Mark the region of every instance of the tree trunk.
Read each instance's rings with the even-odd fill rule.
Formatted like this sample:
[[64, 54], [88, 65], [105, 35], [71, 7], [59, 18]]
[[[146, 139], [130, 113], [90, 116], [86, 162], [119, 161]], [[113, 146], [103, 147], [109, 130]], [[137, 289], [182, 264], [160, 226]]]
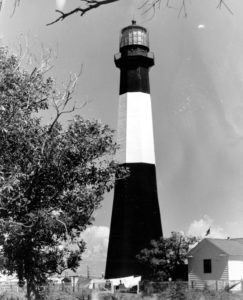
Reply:
[[36, 300], [40, 300], [41, 298], [40, 296], [38, 286], [37, 288], [36, 284], [33, 280], [29, 279], [27, 279], [27, 300], [31, 300], [35, 299]]
[[31, 281], [29, 280], [27, 280], [27, 300], [31, 300]]

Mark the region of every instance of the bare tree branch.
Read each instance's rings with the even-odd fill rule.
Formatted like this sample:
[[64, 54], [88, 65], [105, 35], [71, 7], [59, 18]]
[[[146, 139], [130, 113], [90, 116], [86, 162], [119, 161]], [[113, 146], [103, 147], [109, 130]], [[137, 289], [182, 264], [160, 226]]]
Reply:
[[[141, 9], [143, 11], [142, 13], [143, 15], [148, 13], [152, 11], [152, 16], [151, 18], [155, 15], [156, 11], [156, 9], [160, 9], [161, 4], [162, 0], [147, 0], [137, 9]], [[178, 17], [179, 16], [182, 14], [182, 11], [185, 18], [187, 16], [186, 1], [188, 0], [179, 0], [179, 7], [172, 6], [171, 4], [171, 0], [166, 0], [165, 5], [166, 9], [167, 8], [179, 9]]]
[[[12, 11], [11, 18], [14, 14], [16, 9], [16, 7], [20, 5], [20, 0], [15, 0], [14, 4], [13, 13]], [[2, 5], [3, 0], [1, 2], [1, 7]]]
[[229, 6], [228, 6], [224, 0], [220, 0], [217, 7], [218, 8], [220, 9], [223, 5], [233, 16], [233, 13]]
[[46, 25], [51, 25], [58, 22], [59, 21], [63, 21], [63, 20], [71, 15], [78, 13], [80, 13], [80, 16], [82, 16], [86, 13], [91, 10], [99, 7], [103, 5], [110, 4], [118, 1], [120, 0], [105, 0], [101, 1], [95, 0], [80, 0], [87, 6], [83, 7], [78, 7], [66, 13], [62, 12], [64, 11], [56, 10], [56, 12], [61, 14], [57, 19], [52, 22], [51, 22]]
[[[152, 17], [153, 17], [156, 11], [156, 9], [159, 9], [162, 2], [162, 0], [145, 0], [143, 3], [138, 9], [142, 10], [142, 14], [145, 14], [149, 12], [152, 12]], [[187, 17], [188, 13], [187, 12], [187, 7], [189, 0], [177, 0], [178, 7], [174, 6], [171, 4], [171, 0], [165, 0], [165, 7], [170, 8], [177, 9], [179, 10], [178, 15], [179, 18], [182, 14], [185, 17]], [[219, 8], [219, 9], [223, 7], [229, 12], [233, 15], [233, 13], [229, 6], [226, 2], [228, 0], [217, 0], [218, 2], [217, 8]]]
[[16, 226], [28, 228], [32, 228], [34, 225], [35, 224], [27, 225], [26, 224], [19, 222], [10, 220], [6, 220], [2, 218], [1, 217], [0, 221], [2, 224], [2, 226], [7, 224], [9, 226], [16, 227]]
[[56, 217], [54, 219], [65, 227], [65, 231], [67, 236], [69, 235], [67, 227], [65, 223]]
[[80, 72], [77, 76], [75, 73], [72, 77], [70, 74], [70, 78], [68, 83], [62, 95], [58, 95], [56, 96], [61, 98], [59, 99], [53, 99], [53, 104], [56, 111], [56, 116], [53, 121], [49, 128], [48, 133], [50, 133], [57, 122], [61, 115], [65, 113], [69, 113], [73, 112], [76, 109], [75, 104], [71, 109], [67, 110], [66, 108], [72, 98], [77, 82], [78, 79], [80, 75]]
[[182, 0], [181, 6], [179, 12], [178, 16], [179, 18], [182, 12], [183, 12], [184, 17], [187, 17], [186, 0]]
[[[141, 6], [137, 8], [141, 10], [143, 15], [149, 12], [152, 12], [152, 18], [156, 12], [156, 9], [159, 9], [162, 2], [165, 2], [165, 7], [179, 10], [178, 17], [182, 15], [186, 18], [188, 14], [187, 11], [187, 5], [189, 0], [173, 0], [177, 2], [177, 6], [171, 4], [172, 0], [141, 0]], [[122, 0], [80, 0], [83, 5], [74, 8], [68, 12], [64, 12], [60, 10], [56, 10], [56, 12], [61, 15], [53, 21], [47, 24], [47, 26], [54, 24], [60, 21], [62, 21], [68, 17], [77, 13], [80, 13], [80, 16], [82, 16], [91, 10], [100, 7], [100, 6], [109, 4], [120, 1]], [[233, 15], [232, 10], [226, 2], [229, 0], [214, 0], [218, 2], [217, 7], [219, 9], [223, 7], [229, 12]], [[16, 9], [20, 4], [20, 0], [14, 0], [14, 7], [12, 15], [13, 15]], [[3, 1], [4, 0], [0, 0], [0, 9], [1, 11]]]
[[76, 107], [75, 103], [70, 109], [66, 108], [72, 99], [76, 86], [78, 80], [81, 75], [83, 66], [81, 64], [81, 66], [80, 70], [78, 74], [71, 74], [68, 82], [65, 87], [64, 91], [60, 93], [54, 95], [52, 100], [53, 106], [56, 112], [55, 118], [54, 119], [50, 125], [48, 131], [44, 133], [46, 136], [42, 146], [41, 153], [43, 154], [47, 142], [54, 127], [60, 118], [63, 114], [71, 113], [78, 109], [82, 109], [86, 104], [86, 102], [82, 103], [84, 104], [79, 107]]

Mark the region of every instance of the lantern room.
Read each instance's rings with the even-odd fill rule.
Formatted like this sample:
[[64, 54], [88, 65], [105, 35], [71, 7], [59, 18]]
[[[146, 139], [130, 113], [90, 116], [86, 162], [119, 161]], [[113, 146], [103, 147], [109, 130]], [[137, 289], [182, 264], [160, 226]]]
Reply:
[[144, 27], [136, 25], [136, 21], [133, 20], [131, 25], [122, 29], [120, 39], [120, 49], [127, 46], [138, 46], [136, 45], [147, 47], [145, 48], [149, 48], [149, 36], [148, 32]]

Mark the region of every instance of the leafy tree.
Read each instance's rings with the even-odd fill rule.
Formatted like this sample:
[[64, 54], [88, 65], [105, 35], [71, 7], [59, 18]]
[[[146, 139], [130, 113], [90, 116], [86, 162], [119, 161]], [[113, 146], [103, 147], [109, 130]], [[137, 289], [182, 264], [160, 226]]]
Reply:
[[[71, 80], [67, 88], [62, 93], [55, 90], [54, 79], [45, 77], [45, 68], [36, 68], [31, 72], [21, 69], [21, 61], [17, 56], [9, 55], [6, 49], [0, 48], [0, 229], [1, 254], [4, 259], [4, 270], [10, 274], [17, 273], [20, 285], [27, 284], [27, 290], [28, 300], [33, 293], [37, 300], [40, 296], [40, 286], [46, 283], [48, 275], [55, 273], [60, 273], [67, 268], [75, 270], [78, 266], [85, 244], [80, 237], [81, 232], [92, 223], [92, 212], [98, 208], [105, 192], [109, 191], [113, 186], [114, 173], [117, 169], [117, 164], [111, 159], [117, 147], [113, 140], [113, 131], [107, 126], [95, 121], [84, 120], [77, 115], [65, 130], [59, 121], [59, 117], [67, 111], [67, 106], [72, 96], [76, 79]], [[42, 110], [48, 109], [51, 101], [55, 102], [56, 115], [52, 123], [45, 126], [38, 114]]]
[[180, 272], [181, 266], [185, 266], [187, 259], [187, 254], [189, 250], [189, 246], [193, 244], [199, 240], [195, 237], [188, 237], [178, 232], [172, 232], [171, 236], [167, 238], [161, 237], [158, 241], [152, 240], [151, 243], [150, 248], [143, 249], [137, 256], [138, 261], [143, 264], [151, 270], [150, 275], [147, 279], [154, 280], [168, 280], [170, 277], [172, 280], [176, 280], [178, 276], [178, 272]]

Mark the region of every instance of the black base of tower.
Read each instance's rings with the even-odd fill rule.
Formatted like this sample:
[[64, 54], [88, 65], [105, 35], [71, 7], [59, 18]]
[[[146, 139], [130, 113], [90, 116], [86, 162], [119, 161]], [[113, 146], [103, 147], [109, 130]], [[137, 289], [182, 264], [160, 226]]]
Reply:
[[141, 250], [147, 247], [152, 239], [157, 239], [162, 236], [162, 231], [159, 207], [157, 193], [155, 165], [144, 163], [131, 163], [123, 165], [129, 168], [130, 172], [129, 176], [124, 179], [117, 180], [115, 186], [110, 236], [109, 240], [108, 251], [106, 266], [105, 278], [115, 278], [124, 277], [132, 275], [141, 275], [147, 277], [149, 270], [137, 261], [136, 256]]

